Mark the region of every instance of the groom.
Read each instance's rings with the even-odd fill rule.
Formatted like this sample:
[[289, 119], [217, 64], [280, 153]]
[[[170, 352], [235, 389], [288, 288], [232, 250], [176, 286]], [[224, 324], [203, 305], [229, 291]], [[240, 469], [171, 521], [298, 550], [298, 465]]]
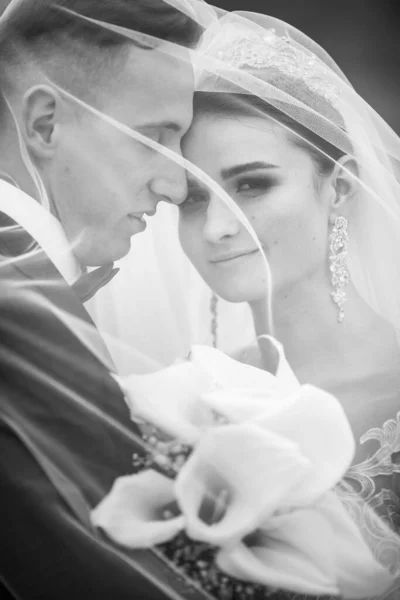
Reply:
[[[195, 44], [200, 34], [194, 22], [163, 0], [15, 0], [0, 20], [0, 347], [0, 582], [0, 597], [33, 600], [124, 600], [167, 597], [162, 585], [186, 595], [185, 585], [150, 552], [130, 553], [112, 545], [90, 526], [89, 512], [109, 490], [115, 477], [132, 473], [132, 454], [141, 453], [122, 393], [110, 374], [113, 364], [83, 304], [117, 273], [112, 262], [128, 253], [132, 236], [144, 229], [143, 215], [153, 215], [160, 200], [178, 204], [186, 197], [186, 178], [180, 167], [74, 101], [63, 89], [125, 126], [179, 153], [181, 138], [191, 123], [193, 83], [187, 48]], [[144, 39], [132, 41], [87, 19], [111, 23], [161, 39], [154, 49]], [[162, 51], [165, 40], [180, 45], [174, 56]]]

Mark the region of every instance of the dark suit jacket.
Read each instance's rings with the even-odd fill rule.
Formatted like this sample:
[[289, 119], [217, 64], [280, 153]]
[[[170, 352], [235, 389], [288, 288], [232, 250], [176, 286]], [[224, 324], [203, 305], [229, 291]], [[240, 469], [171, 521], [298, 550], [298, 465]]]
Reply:
[[[116, 477], [133, 472], [131, 455], [138, 449], [129, 434], [135, 433], [122, 394], [100, 357], [108, 354], [86, 310], [43, 251], [35, 259], [11, 261], [7, 257], [17, 255], [30, 240], [21, 228], [11, 235], [0, 232], [0, 579], [3, 583], [0, 598], [13, 597], [24, 600], [130, 600], [134, 598], [159, 600], [168, 597], [145, 573], [153, 573], [175, 590], [194, 599], [198, 594], [187, 590], [182, 581], [151, 552], [127, 552], [114, 546], [90, 525], [89, 512], [107, 493]], [[96, 348], [95, 352], [90, 351], [69, 325], [69, 318], [84, 325], [91, 332], [91, 342]], [[99, 409], [107, 418], [100, 418]]]

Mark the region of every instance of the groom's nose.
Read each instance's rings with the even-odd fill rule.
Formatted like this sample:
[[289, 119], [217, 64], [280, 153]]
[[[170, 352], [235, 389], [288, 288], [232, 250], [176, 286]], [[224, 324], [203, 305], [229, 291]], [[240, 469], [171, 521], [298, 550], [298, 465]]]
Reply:
[[166, 201], [178, 205], [182, 203], [187, 198], [187, 182], [185, 170], [180, 166], [172, 163], [172, 161], [168, 161], [168, 166], [161, 172], [157, 174], [152, 181], [150, 187], [153, 194], [161, 201]]

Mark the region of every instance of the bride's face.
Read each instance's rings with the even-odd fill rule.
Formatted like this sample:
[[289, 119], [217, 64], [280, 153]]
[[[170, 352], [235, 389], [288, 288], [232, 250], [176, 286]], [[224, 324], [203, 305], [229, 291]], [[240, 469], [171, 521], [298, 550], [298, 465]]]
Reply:
[[[329, 215], [329, 196], [332, 190], [328, 180], [319, 179], [315, 164], [307, 151], [297, 146], [282, 127], [260, 118], [220, 116], [197, 116], [184, 141], [184, 156], [212, 177], [232, 198], [247, 218], [257, 235], [271, 269], [274, 292], [288, 292], [296, 282], [308, 281], [314, 277], [326, 277]], [[263, 298], [266, 293], [266, 273], [263, 259], [248, 231], [215, 194], [188, 174], [189, 193], [186, 201], [180, 205], [180, 239], [184, 250], [202, 277], [217, 294], [231, 302], [253, 301]]]

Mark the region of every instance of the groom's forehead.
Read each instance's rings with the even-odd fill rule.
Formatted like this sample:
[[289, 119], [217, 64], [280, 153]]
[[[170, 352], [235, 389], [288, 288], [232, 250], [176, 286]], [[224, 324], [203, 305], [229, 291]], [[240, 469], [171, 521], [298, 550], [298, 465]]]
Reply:
[[159, 120], [173, 124], [179, 116], [179, 121], [186, 121], [192, 114], [192, 108], [194, 88], [194, 74], [188, 51], [182, 48], [176, 57], [157, 50], [143, 50], [134, 48], [129, 54], [123, 70], [118, 76], [123, 85], [119, 96], [120, 101], [130, 104], [133, 114], [144, 117], [149, 116], [155, 122]]
[[186, 49], [181, 48], [172, 55], [160, 49], [145, 50], [133, 48], [130, 52], [128, 57], [127, 68], [132, 81], [135, 87], [146, 87], [153, 90], [157, 93], [161, 92], [171, 97], [183, 94], [193, 94], [194, 88], [194, 73], [189, 53]]

